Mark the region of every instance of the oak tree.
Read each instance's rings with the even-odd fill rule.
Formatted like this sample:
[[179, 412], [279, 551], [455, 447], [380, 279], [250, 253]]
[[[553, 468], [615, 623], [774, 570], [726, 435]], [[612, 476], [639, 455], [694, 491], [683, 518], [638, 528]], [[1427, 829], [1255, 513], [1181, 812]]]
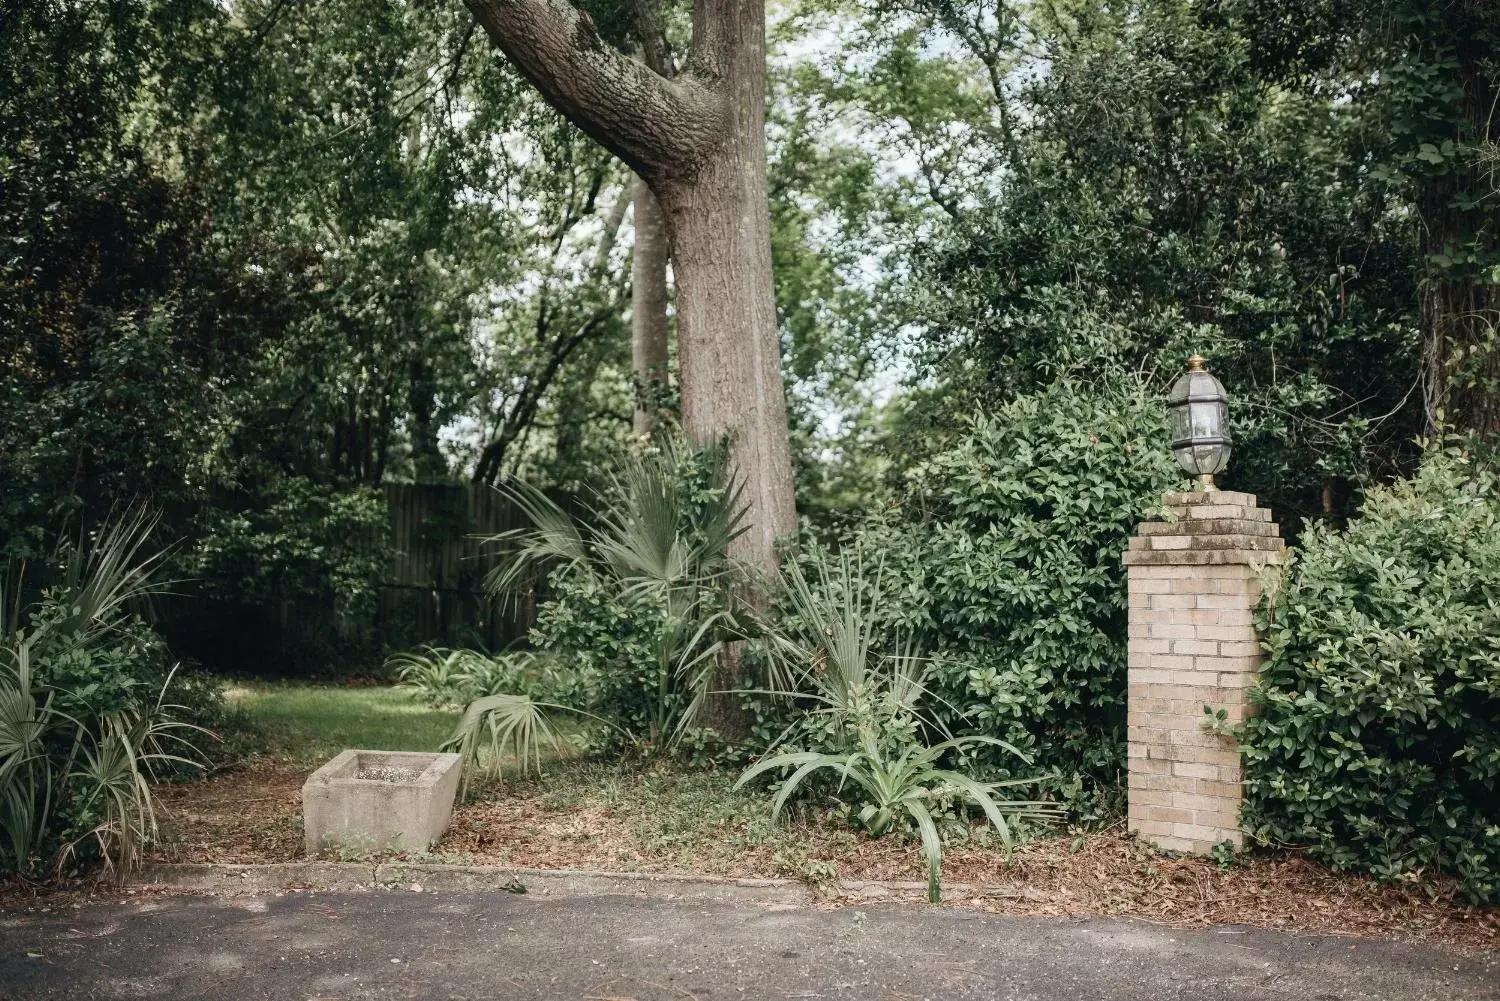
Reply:
[[771, 265], [765, 165], [765, 0], [698, 0], [693, 9], [691, 42], [681, 71], [669, 77], [605, 42], [590, 16], [564, 0], [466, 0], [482, 28], [547, 101], [634, 170], [658, 200], [669, 245], [676, 287], [682, 422], [689, 437], [702, 443], [728, 437], [736, 473], [744, 481], [751, 528], [734, 543], [740, 555], [768, 566], [774, 561], [774, 539], [795, 527], [795, 513]]

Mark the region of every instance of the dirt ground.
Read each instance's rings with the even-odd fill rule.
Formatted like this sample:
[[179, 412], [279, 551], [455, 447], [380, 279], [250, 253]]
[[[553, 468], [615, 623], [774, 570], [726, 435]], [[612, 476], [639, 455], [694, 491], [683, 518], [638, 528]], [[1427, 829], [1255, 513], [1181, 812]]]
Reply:
[[[1500, 949], [1500, 908], [1468, 907], [1445, 881], [1393, 886], [1359, 876], [1336, 873], [1294, 852], [1256, 856], [1226, 867], [1207, 859], [1169, 857], [1152, 851], [1116, 827], [1100, 832], [1038, 838], [1008, 853], [998, 847], [956, 844], [944, 852], [944, 884], [971, 883], [1004, 890], [986, 894], [986, 910], [1036, 916], [1133, 916], [1184, 926], [1227, 924], [1428, 941], [1466, 950]], [[546, 781], [510, 782], [484, 788], [457, 807], [447, 835], [425, 859], [454, 863], [800, 879], [837, 894], [837, 880], [923, 880], [925, 866], [915, 841], [857, 835], [840, 822], [803, 817], [772, 824], [755, 803], [721, 808], [722, 793], [662, 786], [657, 777], [620, 771], [603, 781], [599, 769], [570, 776], [564, 764], [561, 774]], [[153, 858], [160, 861], [242, 863], [295, 861], [303, 857], [299, 791], [308, 769], [293, 762], [263, 759], [233, 772], [161, 790], [165, 842]]]

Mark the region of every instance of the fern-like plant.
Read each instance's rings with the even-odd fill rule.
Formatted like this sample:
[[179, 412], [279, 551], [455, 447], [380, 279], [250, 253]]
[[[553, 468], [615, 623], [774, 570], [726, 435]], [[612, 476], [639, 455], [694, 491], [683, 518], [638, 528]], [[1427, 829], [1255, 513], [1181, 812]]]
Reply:
[[397, 671], [400, 686], [410, 691], [421, 700], [435, 706], [464, 704], [478, 694], [472, 686], [476, 674], [484, 670], [483, 662], [489, 660], [482, 653], [468, 649], [452, 649], [427, 646], [417, 650], [400, 652], [390, 657], [386, 663], [387, 668]]
[[[874, 837], [885, 835], [903, 818], [917, 828], [927, 861], [929, 900], [940, 902], [942, 843], [934, 812], [947, 803], [976, 805], [1007, 846], [1013, 844], [1016, 820], [1048, 821], [1061, 815], [1057, 805], [1041, 800], [1004, 798], [1001, 790], [1037, 784], [1035, 777], [983, 783], [955, 767], [943, 767], [942, 760], [979, 746], [999, 747], [1029, 764], [1027, 756], [1001, 739], [980, 735], [951, 737], [921, 710], [920, 700], [931, 697], [924, 684], [922, 661], [907, 645], [893, 638], [890, 651], [881, 650], [884, 634], [877, 611], [884, 597], [880, 564], [868, 564], [861, 549], [855, 545], [834, 559], [820, 549], [788, 563], [783, 572], [782, 614], [771, 631], [771, 648], [779, 667], [776, 675], [791, 685], [771, 692], [806, 704], [806, 712], [773, 741], [768, 754], [743, 772], [736, 788], [768, 772], [789, 771], [772, 801], [773, 819], [808, 778], [822, 771], [832, 772], [840, 792], [849, 786], [861, 800], [857, 818]], [[823, 749], [790, 749], [798, 741], [819, 744]], [[933, 732], [947, 738], [929, 745], [924, 738]]]
[[[156, 519], [140, 510], [105, 523], [90, 545], [81, 545], [67, 558], [60, 581], [38, 602], [23, 607], [17, 588], [8, 600], [0, 585], [0, 830], [5, 868], [28, 873], [44, 852], [51, 855], [54, 870], [60, 869], [86, 839], [97, 841], [102, 859], [121, 876], [138, 861], [140, 846], [157, 831], [151, 781], [157, 768], [168, 764], [193, 764], [198, 754], [187, 736], [202, 729], [174, 718], [180, 708], [165, 701], [176, 669], [150, 699], [129, 698], [106, 707], [91, 705], [89, 692], [68, 689], [48, 680], [65, 667], [76, 672], [92, 658], [107, 658], [128, 624], [127, 606], [148, 594], [160, 555], [144, 555]], [[91, 818], [87, 827], [59, 840], [63, 810], [72, 818]], [[5, 581], [21, 578], [15, 567], [6, 567]]]

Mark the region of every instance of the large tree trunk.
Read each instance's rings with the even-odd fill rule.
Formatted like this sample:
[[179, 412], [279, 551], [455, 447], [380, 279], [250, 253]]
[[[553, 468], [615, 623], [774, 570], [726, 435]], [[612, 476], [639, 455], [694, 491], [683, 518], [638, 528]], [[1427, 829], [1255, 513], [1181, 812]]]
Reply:
[[[678, 363], [684, 429], [691, 439], [703, 445], [728, 438], [733, 471], [742, 482], [749, 511], [749, 529], [730, 546], [735, 554], [771, 573], [775, 568], [777, 538], [795, 529], [796, 517], [771, 262], [764, 120], [764, 7], [758, 2], [732, 5], [735, 35], [720, 62], [729, 119], [726, 140], [711, 159], [689, 179], [664, 181], [657, 188], [672, 241], [673, 272], [677, 287]], [[749, 722], [733, 694], [712, 695], [704, 707], [703, 722], [733, 741], [749, 737]], [[714, 681], [719, 692], [738, 686], [741, 674], [741, 644], [730, 645]]]
[[466, 0], [490, 37], [549, 102], [646, 179], [666, 216], [676, 286], [680, 376], [685, 430], [698, 443], [729, 438], [734, 471], [745, 483], [751, 529], [736, 542], [736, 554], [769, 569], [775, 565], [774, 539], [796, 527], [786, 414], [771, 276], [764, 134], [765, 0], [695, 0], [691, 46], [684, 70], [670, 78], [612, 48], [599, 35], [591, 18], [564, 0]]
[[648, 437], [654, 430], [669, 381], [668, 358], [669, 351], [667, 270], [669, 255], [669, 238], [663, 213], [647, 182], [637, 177], [633, 180], [634, 214], [634, 242], [631, 281], [632, 323], [632, 369], [636, 390], [633, 431], [637, 436]]
[[[750, 529], [732, 547], [738, 556], [771, 571], [776, 563], [776, 537], [795, 528], [795, 510], [771, 268], [764, 129], [765, 0], [694, 0], [692, 42], [684, 71], [672, 76], [624, 56], [601, 39], [590, 17], [563, 0], [466, 0], [492, 39], [552, 105], [613, 152], [647, 182], [661, 204], [670, 238], [677, 302], [679, 372], [684, 428], [701, 445], [728, 438], [733, 474], [744, 483]], [[733, 738], [746, 732], [746, 721], [730, 696], [718, 696], [705, 707], [704, 722]], [[663, 35], [655, 29], [643, 32], [647, 60], [665, 68]], [[718, 673], [720, 682], [738, 680], [738, 650], [732, 650]], [[652, 22], [649, 0], [637, 0], [640, 23]]]
[[[1423, 224], [1423, 248], [1429, 262], [1421, 293], [1424, 333], [1422, 364], [1423, 400], [1428, 434], [1437, 432], [1442, 425], [1488, 433], [1500, 432], [1500, 342], [1495, 334], [1500, 321], [1500, 290], [1488, 268], [1500, 246], [1500, 214], [1495, 207], [1494, 165], [1473, 162], [1476, 149], [1489, 148], [1500, 139], [1500, 119], [1496, 119], [1500, 88], [1489, 61], [1494, 57], [1489, 41], [1500, 26], [1493, 0], [1463, 0], [1446, 8], [1447, 28], [1456, 39], [1456, 91], [1461, 94], [1453, 138], [1462, 160], [1426, 179], [1417, 201]], [[1467, 258], [1480, 263], [1437, 265], [1438, 260], [1463, 261]]]
[[661, 197], [671, 233], [677, 296], [679, 378], [684, 431], [699, 445], [728, 439], [734, 472], [743, 481], [752, 527], [734, 543], [738, 556], [774, 570], [774, 540], [796, 527], [774, 295], [770, 280], [770, 257], [763, 143], [750, 142], [736, 155], [708, 167], [693, 183], [668, 188]]
[[702, 0], [694, 6], [694, 44], [688, 72], [718, 78], [725, 117], [724, 137], [700, 168], [687, 177], [670, 175], [653, 184], [665, 214], [672, 241], [673, 271], [677, 289], [679, 369], [684, 430], [701, 444], [728, 437], [734, 470], [744, 483], [751, 528], [735, 542], [736, 555], [774, 571], [776, 538], [795, 529], [796, 516], [771, 262], [765, 140], [765, 0]]
[[[749, 529], [731, 544], [732, 553], [769, 571], [775, 571], [775, 540], [796, 527], [774, 296], [770, 278], [770, 256], [763, 142], [750, 140], [687, 185], [667, 188], [662, 201], [671, 231], [678, 318], [678, 370], [684, 429], [690, 439], [702, 445], [728, 439], [733, 472], [742, 481], [749, 510]], [[728, 690], [738, 686], [741, 674], [741, 645], [732, 644], [715, 676], [715, 693], [704, 705], [702, 721], [732, 741], [749, 736], [749, 722]], [[746, 128], [746, 138], [763, 136], [761, 128]]]

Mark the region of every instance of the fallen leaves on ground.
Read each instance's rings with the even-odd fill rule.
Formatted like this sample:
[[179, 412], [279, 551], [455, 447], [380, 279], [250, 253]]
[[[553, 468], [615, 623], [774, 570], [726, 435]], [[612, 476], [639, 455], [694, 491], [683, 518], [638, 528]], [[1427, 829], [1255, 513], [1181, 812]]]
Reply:
[[[943, 874], [948, 900], [1007, 914], [1066, 916], [1132, 916], [1179, 925], [1237, 924], [1374, 937], [1402, 936], [1467, 949], [1500, 949], [1500, 909], [1464, 905], [1450, 882], [1438, 880], [1421, 885], [1394, 885], [1331, 870], [1293, 851], [1262, 855], [1225, 867], [1207, 859], [1163, 856], [1125, 833], [1122, 825], [1091, 834], [1040, 838], [1014, 850], [959, 844], [945, 851]], [[911, 839], [858, 836], [837, 820], [821, 821], [805, 812], [774, 825], [745, 809], [707, 810], [701, 790], [679, 804], [643, 792], [644, 778], [625, 769], [601, 787], [597, 770], [571, 785], [564, 765], [561, 776], [540, 782], [495, 783], [455, 810], [452, 824], [430, 860], [463, 864], [800, 879], [821, 887], [825, 899], [840, 902], [834, 878], [901, 883], [925, 878], [920, 847]], [[294, 861], [301, 858], [300, 789], [307, 769], [292, 762], [261, 759], [225, 775], [160, 789], [168, 837], [155, 856], [162, 861], [241, 863]]]

